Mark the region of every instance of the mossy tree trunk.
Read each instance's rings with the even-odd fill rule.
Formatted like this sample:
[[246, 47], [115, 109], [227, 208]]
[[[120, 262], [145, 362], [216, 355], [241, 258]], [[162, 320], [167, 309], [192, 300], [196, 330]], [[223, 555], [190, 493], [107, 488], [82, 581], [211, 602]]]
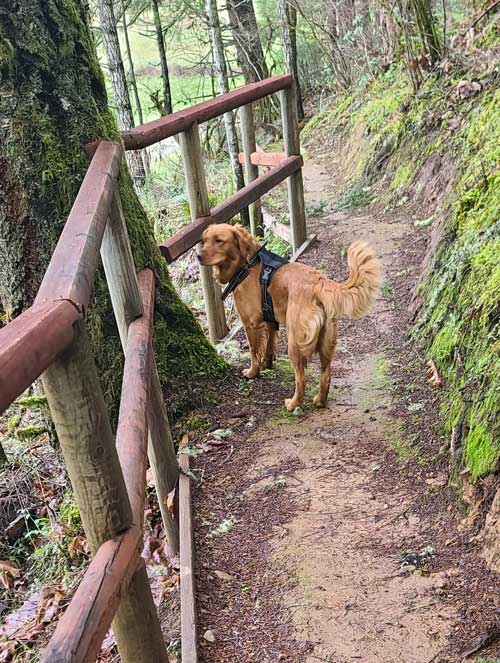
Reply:
[[[0, 296], [9, 317], [17, 315], [31, 304], [87, 168], [88, 160], [83, 148], [86, 143], [99, 139], [118, 140], [119, 134], [107, 100], [105, 85], [89, 27], [86, 0], [18, 0], [7, 12], [0, 12]], [[164, 261], [157, 248], [148, 219], [136, 195], [127, 169], [123, 164], [120, 180], [120, 192], [137, 269], [152, 268], [158, 279], [155, 326], [157, 361], [171, 411], [176, 414], [192, 405], [208, 391], [215, 380], [225, 373], [225, 365], [207, 340], [194, 316], [178, 297], [170, 281]], [[103, 275], [98, 273], [87, 323], [100, 373], [104, 392], [113, 416], [119, 399], [123, 359], [118, 335]]]

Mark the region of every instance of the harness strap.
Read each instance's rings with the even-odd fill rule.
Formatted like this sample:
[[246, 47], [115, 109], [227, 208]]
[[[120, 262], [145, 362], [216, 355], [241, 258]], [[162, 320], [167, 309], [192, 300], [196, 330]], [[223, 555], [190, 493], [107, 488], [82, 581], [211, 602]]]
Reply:
[[279, 324], [276, 320], [274, 313], [272, 298], [268, 290], [275, 272], [289, 261], [265, 249], [263, 245], [251, 260], [245, 265], [238, 269], [228, 283], [221, 296], [223, 301], [231, 293], [248, 277], [250, 268], [261, 261], [261, 270], [259, 280], [261, 285], [262, 307], [263, 317], [264, 321], [273, 325], [276, 330], [279, 329]]

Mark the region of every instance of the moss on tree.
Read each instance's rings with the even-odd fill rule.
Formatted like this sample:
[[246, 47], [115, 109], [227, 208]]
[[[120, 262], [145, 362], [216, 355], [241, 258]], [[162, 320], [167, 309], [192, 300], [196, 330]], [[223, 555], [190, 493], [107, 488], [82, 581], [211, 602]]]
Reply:
[[[115, 119], [109, 109], [105, 86], [88, 23], [86, 4], [83, 0], [17, 0], [9, 10], [0, 10], [0, 298], [8, 317], [15, 316], [31, 304], [86, 170], [88, 161], [83, 148], [86, 143], [99, 139], [119, 140]], [[165, 264], [156, 246], [151, 225], [135, 194], [129, 174], [123, 165], [120, 180], [120, 190], [137, 269], [151, 267], [157, 276], [156, 327], [156, 350], [162, 382], [166, 390], [171, 410], [175, 415], [190, 406], [225, 373], [225, 365], [207, 340], [193, 315], [179, 299], [170, 281]], [[108, 404], [115, 415], [121, 386], [122, 354], [103, 275], [98, 273], [88, 317], [88, 325]]]

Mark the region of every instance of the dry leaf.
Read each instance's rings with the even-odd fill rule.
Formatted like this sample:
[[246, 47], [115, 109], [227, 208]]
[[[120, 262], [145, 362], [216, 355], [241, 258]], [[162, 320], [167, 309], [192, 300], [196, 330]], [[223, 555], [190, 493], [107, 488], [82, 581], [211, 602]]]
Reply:
[[2, 560], [4, 561], [0, 561], [0, 581], [3, 585], [6, 590], [12, 589], [14, 583], [13, 580], [19, 578], [21, 574], [21, 571], [17, 565], [10, 561]]
[[174, 487], [169, 493], [167, 496], [166, 500], [166, 504], [167, 508], [173, 519], [175, 518], [175, 512], [174, 508], [175, 504], [175, 498], [177, 487], [177, 481]]
[[72, 559], [76, 554], [85, 553], [89, 553], [88, 543], [85, 537], [81, 535], [76, 535], [69, 544], [67, 549], [70, 556]]
[[426, 362], [428, 367], [426, 373], [428, 380], [429, 384], [438, 387], [442, 386], [442, 381], [439, 375], [438, 370], [433, 360], [431, 359]]
[[188, 434], [186, 433], [184, 433], [179, 444], [179, 449], [183, 448], [188, 446], [189, 440]]

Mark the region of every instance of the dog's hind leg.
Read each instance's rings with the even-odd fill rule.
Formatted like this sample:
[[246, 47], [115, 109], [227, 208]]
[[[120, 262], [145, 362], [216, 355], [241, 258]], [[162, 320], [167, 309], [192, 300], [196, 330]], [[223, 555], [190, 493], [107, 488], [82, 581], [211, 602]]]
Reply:
[[273, 365], [273, 362], [275, 354], [275, 349], [278, 333], [274, 326], [270, 323], [266, 323], [268, 334], [266, 349], [264, 360], [262, 366], [265, 369], [271, 369]]
[[336, 348], [337, 326], [336, 322], [328, 320], [321, 332], [318, 342], [317, 349], [319, 353], [321, 365], [320, 392], [314, 396], [313, 402], [316, 407], [325, 407], [327, 402], [331, 378], [331, 364]]
[[263, 321], [252, 323], [245, 328], [250, 348], [251, 360], [251, 367], [242, 371], [243, 376], [250, 379], [257, 376], [261, 365], [265, 355], [268, 341], [267, 325]]
[[297, 345], [294, 344], [293, 341], [289, 340], [288, 350], [288, 354], [295, 373], [295, 393], [291, 399], [285, 399], [285, 406], [288, 411], [292, 411], [301, 406], [305, 390], [306, 383], [305, 378], [305, 368], [307, 364], [307, 358], [302, 355]]

